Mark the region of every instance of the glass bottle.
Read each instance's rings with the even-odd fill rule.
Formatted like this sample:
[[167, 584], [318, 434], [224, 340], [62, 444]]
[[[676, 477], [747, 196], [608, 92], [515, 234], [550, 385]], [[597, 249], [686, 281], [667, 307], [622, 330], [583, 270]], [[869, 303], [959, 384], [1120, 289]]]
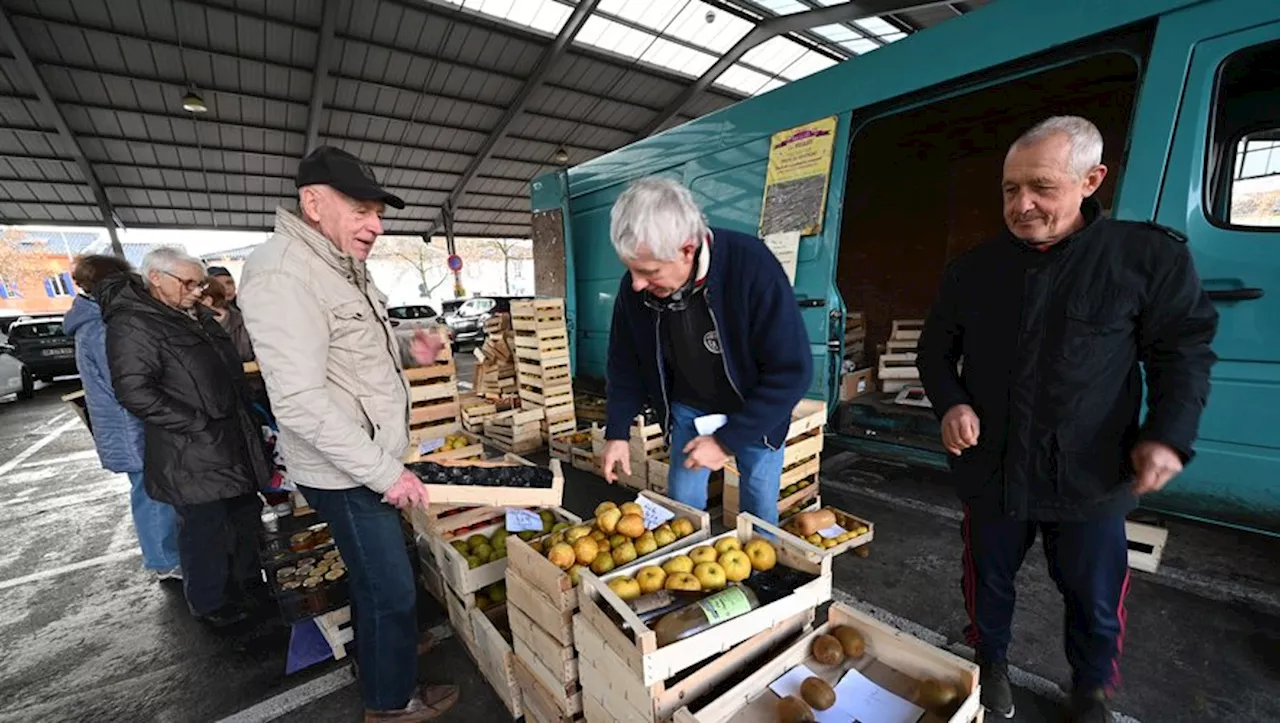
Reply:
[[652, 627], [658, 647], [701, 633], [719, 624], [745, 614], [761, 606], [760, 600], [752, 589], [743, 585], [732, 585], [705, 598], [663, 616]]

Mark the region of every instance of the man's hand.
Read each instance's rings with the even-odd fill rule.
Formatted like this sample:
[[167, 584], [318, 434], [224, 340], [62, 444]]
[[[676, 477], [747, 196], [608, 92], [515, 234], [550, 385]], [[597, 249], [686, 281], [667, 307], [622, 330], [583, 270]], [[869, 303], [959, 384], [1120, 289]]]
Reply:
[[713, 435], [703, 435], [694, 438], [685, 447], [683, 451], [686, 456], [684, 466], [689, 469], [705, 468], [714, 471], [722, 469], [727, 461], [729, 456]]
[[951, 454], [958, 456], [966, 449], [977, 445], [980, 433], [980, 420], [970, 405], [960, 404], [952, 407], [947, 411], [942, 420], [942, 438], [944, 446]]
[[605, 444], [601, 462], [605, 480], [611, 484], [617, 482], [617, 476], [614, 465], [621, 464], [624, 473], [628, 475], [632, 474], [630, 462], [629, 444], [627, 440], [609, 440]]
[[1137, 476], [1132, 487], [1133, 492], [1139, 496], [1160, 490], [1174, 477], [1182, 471], [1183, 467], [1180, 455], [1168, 445], [1153, 441], [1145, 441], [1137, 444], [1131, 452], [1131, 459]]
[[419, 478], [408, 469], [404, 469], [396, 483], [384, 493], [384, 501], [402, 510], [416, 507], [426, 508], [429, 503], [428, 495], [425, 487]]
[[410, 352], [416, 363], [422, 366], [428, 366], [434, 364], [440, 351], [442, 350], [444, 342], [435, 334], [429, 334], [423, 330], [417, 330], [410, 346]]

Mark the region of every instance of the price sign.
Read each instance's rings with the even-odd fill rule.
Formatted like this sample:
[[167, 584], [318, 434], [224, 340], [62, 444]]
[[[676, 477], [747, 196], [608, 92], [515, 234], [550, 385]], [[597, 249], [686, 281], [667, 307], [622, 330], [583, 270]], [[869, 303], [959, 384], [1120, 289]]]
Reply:
[[671, 520], [675, 517], [674, 513], [654, 503], [644, 496], [639, 496], [636, 500], [643, 510], [644, 524], [646, 530], [652, 530], [665, 523]]
[[837, 524], [818, 531], [818, 533], [821, 537], [829, 539], [835, 538], [848, 532]]
[[418, 453], [421, 455], [426, 455], [438, 450], [444, 446], [445, 440], [443, 439], [430, 439], [421, 441], [418, 446]]
[[531, 531], [540, 532], [543, 528], [543, 523], [538, 513], [518, 508], [508, 508], [506, 512], [505, 526], [508, 533], [516, 533], [524, 531]]

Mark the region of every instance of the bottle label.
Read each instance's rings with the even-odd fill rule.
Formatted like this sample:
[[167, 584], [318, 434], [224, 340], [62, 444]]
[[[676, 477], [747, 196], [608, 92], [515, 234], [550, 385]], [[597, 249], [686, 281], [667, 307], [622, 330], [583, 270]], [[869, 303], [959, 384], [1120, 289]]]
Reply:
[[751, 602], [741, 587], [734, 586], [698, 602], [709, 623], [714, 625], [747, 613], [752, 610]]

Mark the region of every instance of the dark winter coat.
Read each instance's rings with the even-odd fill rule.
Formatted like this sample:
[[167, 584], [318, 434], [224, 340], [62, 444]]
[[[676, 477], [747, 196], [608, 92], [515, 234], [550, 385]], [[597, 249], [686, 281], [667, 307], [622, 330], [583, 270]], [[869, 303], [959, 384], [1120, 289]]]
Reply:
[[[728, 416], [728, 422], [714, 433], [718, 442], [733, 455], [749, 444], [762, 442], [775, 449], [784, 444], [793, 408], [808, 392], [813, 374], [810, 345], [792, 285], [774, 254], [757, 237], [714, 227], [712, 252], [704, 291], [719, 338], [728, 379], [744, 402], [740, 411]], [[663, 427], [670, 431], [668, 398], [671, 371], [662, 351], [661, 314], [645, 305], [644, 294], [633, 291], [630, 271], [622, 278], [615, 301], [609, 344], [607, 374], [607, 439], [628, 439], [628, 427], [647, 401], [666, 422]]]
[[[980, 421], [979, 444], [950, 459], [961, 499], [978, 510], [1019, 519], [1073, 521], [1129, 512], [1137, 503], [1128, 486], [1134, 476], [1129, 456], [1136, 442], [1150, 440], [1167, 444], [1188, 461], [1209, 390], [1209, 372], [1216, 358], [1210, 348], [1219, 315], [1203, 291], [1184, 240], [1178, 233], [1152, 224], [1104, 219], [1096, 202], [1088, 201], [1083, 208], [1088, 224], [1077, 233], [1040, 252], [1006, 233], [957, 259], [949, 266], [918, 346], [917, 364], [923, 385], [939, 418], [958, 403], [972, 406]], [[1146, 374], [1149, 412], [1140, 425], [1143, 390], [1140, 362]]]
[[199, 307], [197, 319], [152, 299], [138, 275], [120, 274], [102, 281], [96, 293], [107, 325], [107, 351], [116, 397], [122, 405], [145, 423], [144, 479], [151, 498], [175, 505], [197, 504], [254, 493], [269, 480], [270, 473], [258, 428], [248, 410], [242, 364], [227, 334], [207, 310]]

